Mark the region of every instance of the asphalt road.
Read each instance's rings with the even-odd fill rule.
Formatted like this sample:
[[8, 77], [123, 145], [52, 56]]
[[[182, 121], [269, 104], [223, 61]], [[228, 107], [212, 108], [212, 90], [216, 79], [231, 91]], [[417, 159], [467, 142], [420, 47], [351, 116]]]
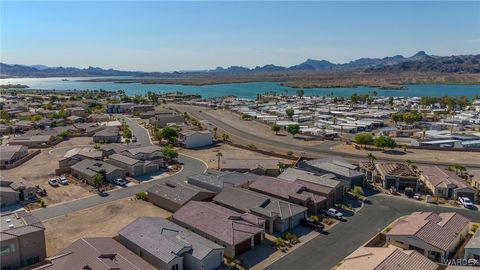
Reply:
[[[332, 145], [336, 143], [336, 142], [327, 141], [316, 146], [302, 146], [270, 139], [253, 134], [237, 128], [230, 124], [209, 115], [203, 112], [204, 108], [188, 107], [182, 107], [181, 109], [198, 118], [206, 120], [229, 133], [231, 138], [233, 136], [245, 142], [252, 143], [258, 147], [261, 145], [270, 146], [277, 149], [282, 149], [285, 153], [289, 150], [296, 151], [300, 150], [305, 152], [306, 156], [317, 158], [327, 157], [332, 155], [341, 156], [350, 160], [365, 160], [365, 156], [363, 155], [344, 153], [335, 151], [330, 149]], [[439, 165], [448, 166], [454, 164], [447, 162], [443, 162], [424, 160], [415, 160], [415, 163], [427, 165]], [[378, 157], [378, 161], [404, 161], [400, 158], [382, 158]], [[468, 165], [468, 167], [475, 168], [480, 168], [480, 161], [477, 165]]]
[[[201, 161], [184, 155], [179, 155], [177, 160], [184, 165], [181, 171], [174, 175], [142, 183], [138, 185], [114, 190], [109, 192], [109, 196], [103, 197], [96, 195], [91, 196], [63, 203], [50, 206], [32, 211], [33, 215], [41, 220], [45, 220], [60, 216], [69, 214], [73, 212], [90, 208], [102, 204], [133, 196], [138, 192], [143, 192], [152, 186], [160, 182], [168, 180], [173, 181], [186, 181], [186, 177], [195, 174], [203, 173], [206, 168], [205, 164]], [[132, 132], [142, 146], [149, 146], [151, 144], [147, 130], [142, 127], [136, 122], [125, 117], [121, 116], [129, 126]]]
[[407, 199], [402, 199], [386, 195], [375, 195], [369, 198], [373, 203], [369, 205], [366, 205], [358, 212], [353, 216], [348, 218], [348, 221], [338, 224], [331, 229], [329, 235], [320, 235], [288, 254], [265, 269], [272, 270], [287, 270], [294, 269], [311, 270], [331, 269], [336, 263], [340, 261], [366, 242], [400, 216], [406, 215], [416, 211], [449, 212], [455, 211], [476, 222], [480, 222], [480, 212], [463, 209], [444, 207], [422, 203]]

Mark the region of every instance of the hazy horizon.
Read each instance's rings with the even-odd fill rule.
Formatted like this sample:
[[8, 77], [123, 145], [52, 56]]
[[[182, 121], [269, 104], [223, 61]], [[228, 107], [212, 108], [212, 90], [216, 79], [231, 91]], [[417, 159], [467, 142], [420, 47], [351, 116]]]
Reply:
[[155, 71], [202, 70], [237, 65], [251, 68], [268, 64], [287, 66], [298, 64], [308, 59], [326, 60], [336, 63], [344, 63], [360, 58], [380, 58], [397, 55], [410, 56], [421, 50], [432, 55], [480, 54], [480, 2], [264, 2], [115, 2], [22, 2], [1, 1], [1, 36], [0, 61], [9, 64], [59, 66], [85, 68], [89, 66], [136, 71]]

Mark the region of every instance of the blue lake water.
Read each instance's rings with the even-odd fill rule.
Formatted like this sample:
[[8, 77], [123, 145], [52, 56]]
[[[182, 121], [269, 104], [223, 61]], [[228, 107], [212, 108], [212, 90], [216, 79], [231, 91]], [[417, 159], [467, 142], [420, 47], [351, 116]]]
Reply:
[[[100, 89], [109, 90], [123, 90], [129, 95], [144, 95], [148, 91], [153, 91], [159, 93], [165, 93], [169, 92], [180, 91], [186, 94], [198, 94], [205, 98], [232, 95], [239, 97], [246, 98], [255, 99], [257, 94], [273, 91], [279, 93], [284, 93], [284, 90], [288, 90], [288, 94], [294, 95], [297, 89], [282, 86], [278, 83], [272, 82], [237, 83], [197, 86], [192, 86], [168, 84], [141, 84], [137, 83], [125, 84], [121, 84], [109, 82], [80, 82], [77, 80], [93, 79], [91, 78], [67, 78], [69, 81], [61, 81], [66, 78], [12, 78], [8, 79], [0, 79], [0, 84], [24, 84], [34, 89], [77, 90], [96, 90]], [[375, 88], [366, 87], [350, 88], [316, 88], [304, 89], [306, 95], [328, 95], [332, 93], [336, 96], [343, 96], [348, 97], [355, 93], [361, 94], [376, 91], [379, 96], [403, 96], [410, 97], [433, 96], [464, 96], [471, 97], [475, 95], [480, 95], [480, 85], [458, 85], [429, 84], [425, 85], [408, 85], [406, 90], [383, 90]]]

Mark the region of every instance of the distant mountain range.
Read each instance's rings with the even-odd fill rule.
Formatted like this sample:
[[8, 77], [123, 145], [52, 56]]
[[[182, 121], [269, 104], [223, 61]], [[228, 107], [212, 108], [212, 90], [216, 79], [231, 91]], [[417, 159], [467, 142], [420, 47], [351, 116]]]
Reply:
[[480, 54], [474, 55], [442, 56], [437, 56], [429, 55], [423, 51], [420, 51], [411, 57], [406, 57], [399, 55], [382, 58], [362, 58], [346, 63], [340, 64], [336, 64], [326, 60], [320, 60], [308, 59], [302, 63], [288, 67], [279, 66], [271, 64], [256, 67], [251, 69], [246, 67], [238, 66], [232, 66], [227, 68], [219, 67], [213, 70], [201, 71], [167, 72], [122, 71], [113, 69], [104, 69], [96, 67], [90, 67], [83, 69], [72, 67], [50, 67], [42, 65], [35, 65], [31, 66], [14, 64], [14, 65], [0, 63], [0, 77], [66, 77], [105, 76], [136, 76], [141, 77], [148, 76], [179, 77], [202, 74], [206, 75], [210, 74], [241, 73], [275, 73], [317, 71], [317, 72], [334, 71], [353, 71], [378, 72], [430, 72], [453, 73], [480, 73]]

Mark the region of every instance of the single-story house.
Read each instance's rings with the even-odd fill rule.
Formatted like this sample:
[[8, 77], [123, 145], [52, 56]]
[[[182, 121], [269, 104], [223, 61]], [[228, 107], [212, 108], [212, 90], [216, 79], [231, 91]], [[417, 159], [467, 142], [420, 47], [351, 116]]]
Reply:
[[89, 184], [93, 185], [94, 183], [93, 178], [98, 174], [103, 177], [103, 181], [110, 182], [117, 178], [122, 178], [126, 177], [127, 171], [123, 169], [108, 163], [102, 161], [87, 159], [85, 159], [71, 166], [71, 173], [74, 177], [78, 179], [87, 181]]
[[307, 191], [316, 194], [326, 197], [326, 207], [334, 207], [336, 203], [340, 202], [343, 197], [345, 189], [345, 182], [337, 180], [335, 175], [329, 174], [317, 175], [311, 172], [306, 171], [294, 168], [289, 168], [284, 171], [278, 176], [279, 179], [286, 180], [300, 185], [305, 186]]
[[81, 107], [70, 107], [72, 108], [68, 108], [68, 112], [69, 112], [71, 116], [75, 116], [83, 118], [85, 118], [89, 115], [85, 109]]
[[280, 174], [280, 170], [279, 165], [280, 161], [277, 159], [223, 159], [221, 163], [221, 169], [228, 171], [245, 172], [249, 172], [260, 175], [274, 176], [278, 176]]
[[389, 231], [385, 232], [387, 244], [399, 247], [405, 250], [415, 250], [427, 257], [436, 261], [440, 261], [451, 258], [456, 252], [458, 247], [465, 239], [468, 233], [470, 220], [459, 214], [454, 212], [437, 214], [432, 212], [415, 212], [410, 215], [399, 219], [391, 226]]
[[264, 237], [264, 220], [258, 217], [248, 213], [242, 214], [213, 203], [209, 202], [190, 201], [172, 215], [172, 221], [181, 226], [225, 248], [224, 254], [231, 257], [235, 257], [242, 253], [252, 249], [263, 241]]
[[418, 177], [417, 173], [412, 170], [408, 165], [401, 163], [376, 163], [375, 165], [376, 171], [382, 184], [384, 188], [389, 189], [390, 187], [394, 187], [398, 190], [405, 190], [405, 188], [413, 188], [416, 192], [418, 189]]
[[256, 179], [256, 181], [250, 184], [249, 189], [253, 191], [280, 199], [306, 207], [307, 207], [309, 212], [316, 215], [320, 210], [332, 206], [327, 204], [327, 198], [321, 194], [317, 194], [313, 192], [309, 191], [307, 187], [301, 184], [268, 176], [263, 176]]
[[334, 174], [337, 178], [349, 184], [345, 187], [352, 189], [356, 186], [364, 186], [365, 178], [365, 174], [359, 171], [357, 166], [352, 164], [348, 162], [344, 159], [340, 157], [332, 157], [330, 158], [319, 159], [311, 160], [303, 160], [299, 162], [298, 167], [307, 170], [311, 171], [315, 173], [330, 173]]
[[157, 163], [161, 167], [165, 167], [164, 156], [161, 149], [161, 148], [157, 146], [152, 145], [150, 146], [144, 146], [130, 147], [127, 149], [121, 150], [119, 153], [126, 156], [140, 160], [145, 161], [151, 161]]
[[218, 193], [225, 187], [246, 187], [252, 182], [256, 180], [259, 176], [254, 174], [248, 173], [228, 172], [209, 169], [204, 173], [190, 176], [187, 177], [187, 183]]
[[270, 233], [277, 232], [282, 232], [294, 228], [301, 223], [301, 221], [305, 219], [308, 208], [294, 204], [258, 193], [253, 191], [240, 188], [229, 187], [225, 187], [218, 195], [214, 197], [213, 202], [214, 202], [230, 209], [243, 213], [249, 213], [259, 217], [265, 220], [265, 230]]
[[128, 111], [133, 114], [138, 114], [142, 112], [154, 111], [154, 105], [142, 104], [137, 104], [128, 108]]
[[395, 247], [364, 247], [362, 246], [356, 250], [340, 262], [335, 269], [342, 270], [385, 270], [389, 269], [404, 270], [438, 270], [442, 269], [439, 265], [424, 256], [415, 250], [405, 250]]
[[119, 269], [117, 270], [130, 269], [155, 270], [158, 269], [143, 259], [113, 239], [108, 237], [93, 237], [91, 238], [80, 238], [53, 256], [46, 259], [44, 263], [33, 269], [38, 270], [71, 269], [85, 269], [106, 270]]
[[144, 161], [136, 159], [126, 156], [118, 154], [110, 155], [106, 162], [116, 166], [125, 170], [126, 170], [128, 175], [134, 177], [154, 172], [159, 170], [158, 164], [150, 161]]
[[199, 131], [195, 130], [186, 130], [180, 132], [179, 135], [178, 141], [180, 145], [188, 149], [202, 147], [212, 145], [213, 141], [212, 136], [213, 138], [212, 132], [209, 130], [203, 130]]
[[435, 196], [441, 197], [447, 199], [456, 199], [459, 197], [468, 197], [473, 201], [477, 201], [477, 195], [478, 191], [467, 183], [454, 172], [449, 171], [441, 168], [437, 166], [419, 166], [418, 170], [420, 171], [420, 179], [424, 184], [427, 189]]
[[118, 241], [130, 250], [145, 260], [158, 269], [170, 269], [181, 270], [185, 269], [196, 270], [213, 270], [218, 268], [223, 265], [223, 259], [224, 247], [217, 244], [172, 222], [160, 217], [140, 217], [118, 232]]
[[169, 124], [179, 124], [179, 122], [182, 126], [184, 123], [184, 117], [181, 115], [173, 115], [157, 114], [153, 117], [149, 119], [149, 123], [153, 126], [157, 128], [161, 128], [166, 126]]
[[121, 136], [118, 127], [107, 127], [97, 132], [93, 135], [93, 142], [98, 143], [117, 143], [121, 142]]
[[17, 164], [21, 163], [24, 158], [28, 156], [28, 147], [23, 145], [0, 145], [0, 168], [4, 169], [15, 166]]
[[132, 103], [119, 103], [117, 104], [108, 104], [107, 107], [106, 112], [115, 114], [116, 113], [126, 113], [130, 107], [134, 106], [136, 104]]
[[76, 147], [66, 152], [63, 157], [59, 160], [59, 168], [62, 169], [70, 168], [73, 165], [85, 159], [102, 160], [103, 156], [103, 152], [92, 147]]
[[10, 145], [22, 145], [27, 146], [30, 148], [42, 148], [50, 146], [54, 141], [55, 140], [54, 136], [50, 135], [35, 135], [31, 136], [16, 136], [11, 138], [8, 143]]
[[190, 201], [204, 201], [213, 198], [215, 195], [215, 193], [183, 182], [176, 182], [168, 180], [153, 186], [147, 190], [148, 201], [158, 206], [171, 212], [174, 212]]

